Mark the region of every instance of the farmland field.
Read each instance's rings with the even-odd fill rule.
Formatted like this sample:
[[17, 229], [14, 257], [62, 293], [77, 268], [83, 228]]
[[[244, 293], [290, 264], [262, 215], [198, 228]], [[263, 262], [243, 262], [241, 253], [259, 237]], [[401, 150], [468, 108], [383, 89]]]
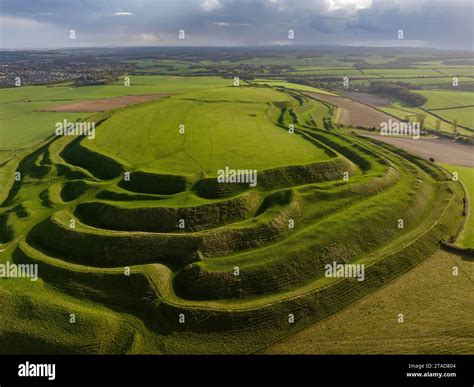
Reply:
[[116, 97], [104, 99], [81, 100], [74, 102], [65, 103], [65, 104], [51, 106], [44, 109], [41, 111], [62, 112], [98, 112], [110, 110], [128, 106], [168, 96], [167, 94], [152, 94], [150, 95], [139, 95]]
[[57, 105], [79, 100], [89, 100], [118, 97], [128, 95], [163, 94], [174, 94], [212, 88], [231, 84], [230, 80], [225, 80], [218, 77], [204, 77], [194, 78], [190, 77], [146, 76], [130, 76], [130, 86], [125, 86], [123, 81], [109, 85], [76, 87], [66, 84], [47, 86], [27, 86], [10, 89], [0, 89], [0, 111], [1, 115], [0, 136], [0, 149], [21, 148], [34, 145], [53, 134], [55, 123], [64, 119], [73, 120], [80, 118], [84, 119], [91, 115], [86, 113], [46, 113], [40, 111]]
[[[473, 129], [474, 105], [474, 93], [463, 89], [473, 82], [474, 70], [462, 72], [462, 76], [457, 77], [458, 86], [453, 86], [453, 77], [448, 77], [456, 68], [449, 67], [446, 75], [443, 71], [447, 68], [433, 63], [431, 68], [427, 68], [421, 63], [419, 68], [401, 69], [392, 68], [374, 69], [356, 69], [346, 66], [309, 66], [302, 65], [294, 66], [294, 70], [287, 76], [309, 77], [315, 80], [324, 80], [329, 77], [332, 87], [339, 78], [341, 83], [346, 76], [351, 87], [349, 91], [337, 90], [330, 91], [316, 87], [288, 82], [283, 79], [256, 79], [255, 83], [286, 87], [291, 89], [316, 92], [321, 94], [334, 95], [341, 94], [346, 95], [355, 100], [359, 100], [357, 94], [365, 94], [369, 96], [370, 91], [364, 92], [373, 82], [382, 82], [408, 84], [415, 88], [414, 92], [426, 97], [426, 102], [420, 107], [411, 106], [395, 98], [387, 104], [379, 106], [375, 104], [380, 110], [389, 114], [398, 119], [416, 121], [420, 114], [425, 116], [425, 128], [433, 131], [454, 134], [454, 121], [457, 122], [456, 134], [469, 137], [474, 135]], [[346, 111], [342, 110], [339, 113], [343, 123], [349, 124], [349, 120]], [[362, 93], [357, 89], [362, 87]], [[381, 96], [385, 101], [387, 96]], [[381, 97], [373, 96], [373, 99]], [[451, 108], [459, 108], [452, 111]]]
[[426, 69], [420, 68], [422, 69], [367, 69], [363, 70], [363, 74], [373, 75], [377, 75], [382, 78], [397, 77], [403, 76], [404, 77], [420, 77], [437, 76], [442, 75], [434, 69]]
[[[391, 107], [382, 107], [379, 109], [401, 120], [410, 119], [408, 120], [416, 121], [419, 115], [425, 116], [424, 127], [431, 130], [454, 134], [454, 127], [453, 123], [444, 121], [438, 117], [428, 111], [418, 108], [412, 108], [404, 106], [398, 103], [392, 103]], [[456, 130], [461, 134], [467, 136], [473, 136], [473, 131], [459, 127]], [[472, 111], [473, 108], [468, 108]], [[437, 114], [436, 111], [432, 112]]]
[[[413, 85], [430, 86], [428, 87], [439, 85], [445, 85], [455, 90], [455, 87], [452, 85], [453, 81], [453, 77], [445, 77], [438, 74], [438, 76], [432, 76], [414, 77], [392, 78], [389, 79], [390, 82], [407, 82]], [[472, 82], [474, 79], [466, 77], [461, 77], [458, 79], [461, 84], [466, 83]]]
[[472, 148], [470, 145], [455, 143], [452, 140], [436, 138], [421, 138], [414, 140], [408, 136], [402, 137], [381, 136], [377, 134], [368, 134], [366, 132], [361, 134], [392, 145], [405, 150], [427, 160], [433, 159], [437, 162], [455, 164], [459, 166], [474, 167], [474, 158], [472, 155]]
[[439, 109], [443, 109], [457, 107], [470, 106], [474, 106], [474, 93], [467, 92], [453, 91], [426, 90], [428, 91], [418, 91], [418, 93], [424, 96], [428, 99], [427, 103], [422, 106], [428, 110]]
[[332, 104], [338, 107], [338, 112], [336, 122], [345, 126], [352, 126], [368, 128], [380, 128], [381, 123], [390, 120], [397, 121], [394, 118], [380, 111], [348, 98], [311, 92], [306, 92], [307, 95], [319, 100]]
[[474, 130], [474, 107], [466, 107], [464, 108], [456, 108], [442, 109], [438, 109], [432, 112], [441, 117], [449, 121], [453, 122], [455, 121], [459, 124], [467, 127]]

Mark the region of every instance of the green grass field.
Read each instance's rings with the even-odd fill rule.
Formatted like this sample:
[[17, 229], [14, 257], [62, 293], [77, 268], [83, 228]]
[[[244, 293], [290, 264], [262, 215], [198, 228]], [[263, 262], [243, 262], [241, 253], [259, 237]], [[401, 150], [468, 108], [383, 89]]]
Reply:
[[[422, 77], [411, 77], [409, 78], [405, 77], [384, 79], [384, 81], [393, 82], [400, 82], [414, 84], [412, 85], [429, 86], [444, 85], [452, 87], [453, 91], [457, 89], [452, 85], [453, 81], [453, 77], [444, 77], [439, 74], [437, 76], [429, 77], [424, 76]], [[472, 82], [474, 78], [463, 77], [458, 78], [459, 83], [465, 83]]]
[[455, 121], [460, 125], [470, 128], [474, 130], [474, 106], [470, 107], [445, 109], [441, 109], [433, 111], [435, 114], [451, 122]]
[[42, 112], [38, 110], [72, 101], [115, 97], [127, 95], [159, 94], [164, 93], [175, 94], [213, 88], [232, 84], [231, 80], [227, 80], [217, 77], [183, 77], [161, 76], [130, 76], [130, 86], [124, 86], [123, 80], [113, 85], [73, 87], [67, 84], [47, 86], [28, 86], [4, 89], [0, 89], [0, 149], [15, 149], [28, 147], [36, 144], [54, 133], [54, 126], [56, 122], [64, 120], [74, 120], [78, 118], [86, 119], [91, 113], [60, 113]]
[[435, 90], [429, 90], [425, 91], [416, 91], [420, 94], [427, 98], [429, 100], [422, 106], [428, 110], [437, 109], [443, 109], [455, 107], [470, 106], [474, 106], [474, 93], [468, 92], [457, 91]]
[[[439, 111], [432, 112], [440, 116], [440, 118], [428, 111], [418, 108], [414, 108], [403, 106], [399, 103], [392, 103], [391, 107], [384, 107], [378, 108], [381, 110], [402, 120], [406, 120], [406, 119], [417, 122], [419, 115], [423, 115], [425, 117], [424, 126], [427, 129], [453, 134], [454, 132], [454, 127], [453, 123], [444, 121], [441, 118], [448, 120], [448, 117], [445, 117], [438, 113]], [[457, 129], [458, 134], [469, 136], [473, 135], [472, 131], [458, 126]], [[470, 121], [468, 117], [464, 116], [467, 121], [458, 121], [459, 125], [468, 124]], [[471, 110], [474, 108], [465, 108]]]
[[398, 77], [417, 77], [438, 76], [441, 74], [434, 69], [429, 69], [420, 68], [416, 69], [364, 69], [363, 72], [365, 74], [378, 75], [383, 78]]
[[255, 83], [260, 84], [265, 84], [274, 87], [284, 87], [290, 89], [302, 91], [309, 91], [330, 95], [337, 95], [335, 94], [330, 92], [322, 89], [316, 88], [310, 86], [292, 83], [290, 82], [286, 82], [275, 80], [256, 80]]
[[[471, 295], [474, 276], [474, 263], [453, 254], [439, 251], [406, 275], [401, 277], [344, 310], [293, 335], [265, 349], [262, 353], [273, 354], [430, 354], [434, 352], [446, 354], [468, 354], [474, 352], [474, 303]], [[453, 265], [460, 268], [458, 276], [453, 276], [452, 271]], [[403, 314], [403, 323], [399, 323], [398, 314]]]
[[463, 231], [459, 237], [457, 243], [464, 247], [474, 248], [474, 211], [473, 207], [474, 199], [474, 168], [464, 167], [455, 165], [445, 164], [440, 164], [452, 173], [457, 172], [459, 178], [467, 191], [469, 202], [468, 217]]
[[474, 75], [474, 70], [472, 66], [449, 66], [451, 67], [440, 66], [439, 71], [446, 75], [453, 76], [468, 76], [473, 77]]
[[[317, 161], [328, 159], [325, 153], [298, 136], [289, 137], [287, 131], [276, 127], [272, 121], [270, 103], [281, 104], [288, 103], [289, 99], [287, 95], [265, 88], [259, 89], [229, 87], [214, 89], [210, 92], [199, 92], [133, 107], [115, 115], [104, 124], [98, 132], [96, 140], [86, 145], [89, 149], [122, 159], [133, 169], [143, 168], [170, 173], [195, 174], [202, 172], [214, 177], [219, 169], [227, 167], [238, 169], [264, 169], [286, 165], [306, 164]], [[186, 132], [181, 135], [178, 129], [182, 123]], [[146, 143], [141, 140], [147, 138]]]
[[[275, 87], [281, 86], [296, 90], [334, 94], [327, 90], [285, 81], [285, 78], [300, 77], [308, 79], [316, 85], [320, 82], [329, 82], [325, 87], [331, 90], [339, 78], [348, 77], [352, 87], [359, 88], [365, 87], [375, 81], [408, 83], [417, 86], [421, 86], [424, 90], [413, 90], [429, 98], [427, 102], [422, 108], [424, 109], [402, 106], [395, 100], [391, 107], [382, 108], [388, 113], [404, 120], [409, 115], [411, 119], [418, 113], [427, 114], [426, 127], [431, 130], [438, 130], [445, 133], [454, 134], [453, 121], [457, 119], [458, 125], [465, 127], [457, 130], [458, 135], [473, 137], [474, 95], [471, 91], [460, 91], [464, 88], [468, 90], [474, 79], [474, 70], [473, 66], [447, 65], [441, 60], [430, 60], [418, 57], [408, 63], [406, 68], [399, 68], [399, 62], [391, 68], [388, 63], [413, 56], [407, 53], [403, 55], [388, 55], [352, 56], [341, 60], [341, 56], [328, 54], [320, 57], [306, 57], [296, 58], [291, 56], [271, 57], [256, 57], [252, 59], [212, 61], [208, 60], [197, 61], [167, 60], [155, 61], [148, 59], [136, 61], [138, 77], [149, 82], [143, 75], [150, 72], [162, 74], [191, 75], [195, 73], [210, 71], [218, 64], [223, 69], [241, 65], [257, 66], [292, 66], [273, 79], [261, 79], [257, 77], [252, 83], [265, 84]], [[369, 65], [386, 65], [386, 68], [358, 68], [360, 59]], [[457, 76], [460, 85], [459, 90], [452, 86], [454, 76]], [[266, 74], [273, 70], [266, 68], [261, 73]], [[452, 106], [460, 109], [451, 110]], [[155, 76], [149, 76], [151, 80]]]

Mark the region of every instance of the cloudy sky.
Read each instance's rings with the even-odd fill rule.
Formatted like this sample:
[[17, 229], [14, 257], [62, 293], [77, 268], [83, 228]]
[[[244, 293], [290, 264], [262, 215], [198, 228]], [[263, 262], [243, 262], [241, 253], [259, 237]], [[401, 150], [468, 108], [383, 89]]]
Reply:
[[[290, 44], [390, 46], [422, 46], [449, 49], [473, 49], [474, 0], [468, 0], [0, 0], [0, 48], [84, 47], [89, 46], [189, 46], [198, 45], [223, 46]], [[179, 39], [179, 30], [184, 30], [185, 39]], [[294, 39], [289, 39], [289, 30], [294, 30]], [[403, 30], [403, 39], [398, 39], [399, 30]], [[72, 29], [76, 39], [70, 39]]]

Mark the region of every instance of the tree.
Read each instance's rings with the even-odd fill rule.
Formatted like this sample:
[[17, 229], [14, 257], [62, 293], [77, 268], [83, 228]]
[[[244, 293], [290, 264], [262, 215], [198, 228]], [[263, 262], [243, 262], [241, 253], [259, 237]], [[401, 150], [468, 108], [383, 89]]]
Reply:
[[420, 129], [424, 129], [424, 126], [426, 118], [426, 114], [422, 113], [417, 113], [416, 118], [417, 116], [417, 121], [418, 121], [420, 125]]
[[456, 136], [458, 133], [458, 124], [457, 119], [454, 119], [453, 122], [453, 131]]

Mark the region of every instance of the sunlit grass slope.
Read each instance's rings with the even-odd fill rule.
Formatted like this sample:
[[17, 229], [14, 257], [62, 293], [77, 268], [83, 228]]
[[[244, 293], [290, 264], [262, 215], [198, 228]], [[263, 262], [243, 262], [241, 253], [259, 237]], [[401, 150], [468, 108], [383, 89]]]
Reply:
[[93, 86], [74, 87], [69, 84], [38, 86], [23, 86], [4, 89], [0, 89], [0, 149], [14, 149], [32, 146], [54, 133], [54, 124], [65, 119], [74, 121], [79, 118], [86, 119], [91, 113], [65, 113], [43, 112], [39, 110], [77, 100], [84, 100], [117, 97], [127, 95], [160, 94], [176, 94], [230, 85], [232, 81], [217, 77], [183, 77], [161, 76], [130, 76], [130, 86], [125, 86], [124, 79], [114, 84]]
[[[201, 172], [212, 175], [216, 174], [218, 169], [228, 168], [263, 169], [287, 165], [305, 164], [329, 158], [323, 151], [297, 135], [289, 136], [287, 131], [275, 125], [275, 105], [289, 104], [290, 100], [287, 95], [269, 88], [242, 88], [230, 87], [214, 89], [210, 92], [200, 92], [182, 95], [130, 108], [116, 114], [112, 118], [102, 125], [94, 142], [83, 142], [87, 148], [122, 160], [133, 168], [151, 169], [168, 173], [197, 174]], [[179, 132], [181, 124], [184, 133]]]
[[[265, 349], [263, 353], [280, 354], [429, 354], [435, 353], [450, 354], [474, 353], [474, 301], [472, 297], [474, 274], [474, 263], [455, 254], [439, 251], [410, 272], [344, 310], [289, 337]], [[454, 266], [460, 268], [457, 276], [452, 275]], [[403, 314], [403, 322], [399, 322], [399, 314]]]
[[473, 209], [474, 201], [474, 168], [460, 166], [448, 164], [441, 164], [452, 173], [456, 172], [459, 178], [463, 184], [467, 192], [468, 198], [468, 216], [464, 228], [456, 242], [462, 246], [474, 248], [474, 207]]

